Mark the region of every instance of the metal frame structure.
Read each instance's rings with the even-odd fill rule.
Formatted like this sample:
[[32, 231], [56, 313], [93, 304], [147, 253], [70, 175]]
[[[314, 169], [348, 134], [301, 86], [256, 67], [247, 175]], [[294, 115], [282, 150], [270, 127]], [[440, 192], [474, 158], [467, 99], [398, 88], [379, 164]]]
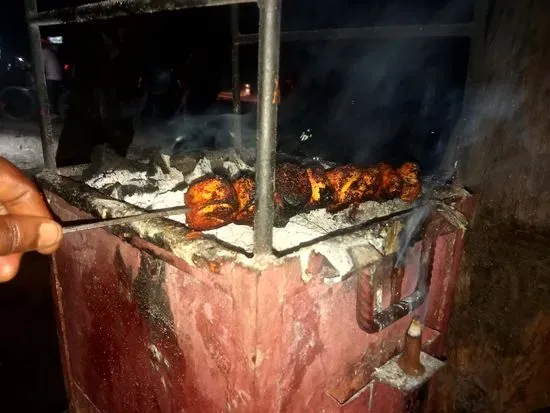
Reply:
[[[239, 61], [239, 49], [241, 45], [259, 43], [258, 61], [259, 65], [258, 79], [259, 91], [258, 122], [256, 153], [256, 165], [257, 205], [254, 223], [254, 256], [271, 255], [274, 211], [273, 203], [277, 122], [279, 62], [280, 43], [303, 40], [413, 37], [468, 37], [472, 40], [468, 79], [475, 79], [473, 63], [483, 51], [483, 39], [489, 0], [478, 0], [473, 22], [457, 24], [374, 26], [359, 28], [354, 28], [281, 32], [281, 0], [257, 0], [260, 13], [258, 34], [240, 34], [239, 29], [238, 4], [257, 2], [253, 0], [106, 0], [74, 7], [38, 12], [36, 0], [25, 0], [34, 70], [40, 107], [41, 136], [45, 168], [55, 170], [55, 143], [42, 58], [41, 47], [40, 27], [45, 26], [105, 20], [118, 17], [212, 6], [232, 5], [231, 16], [231, 29], [233, 38], [232, 59], [233, 112], [237, 115], [241, 113]], [[237, 146], [240, 140], [240, 121], [236, 116], [234, 125]]]

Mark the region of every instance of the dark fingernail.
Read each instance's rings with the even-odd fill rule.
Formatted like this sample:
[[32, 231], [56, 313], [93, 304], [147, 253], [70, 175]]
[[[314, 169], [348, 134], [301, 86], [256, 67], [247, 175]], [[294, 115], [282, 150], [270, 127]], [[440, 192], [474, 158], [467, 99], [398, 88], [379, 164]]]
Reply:
[[39, 228], [39, 235], [37, 249], [44, 249], [54, 245], [60, 241], [62, 233], [61, 228], [57, 223], [53, 222], [46, 222], [41, 224]]

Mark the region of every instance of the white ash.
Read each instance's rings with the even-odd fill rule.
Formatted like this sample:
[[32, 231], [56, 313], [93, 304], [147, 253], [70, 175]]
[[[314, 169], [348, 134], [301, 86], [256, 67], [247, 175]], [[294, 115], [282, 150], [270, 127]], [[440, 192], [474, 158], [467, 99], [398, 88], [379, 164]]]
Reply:
[[97, 189], [103, 189], [111, 185], [119, 183], [123, 185], [143, 186], [147, 183], [146, 176], [146, 172], [136, 172], [120, 169], [108, 170], [103, 172], [96, 176], [89, 179], [86, 184]]
[[[184, 180], [184, 176], [179, 170], [170, 167], [168, 173], [163, 173], [159, 167], [156, 171], [155, 174], [151, 175], [144, 171], [130, 171], [122, 169], [109, 169], [86, 181], [88, 185], [99, 190], [116, 199], [124, 201], [144, 209], [158, 209], [178, 206], [182, 206], [183, 202], [183, 191], [179, 187]], [[128, 191], [128, 188], [138, 188], [134, 191]]]

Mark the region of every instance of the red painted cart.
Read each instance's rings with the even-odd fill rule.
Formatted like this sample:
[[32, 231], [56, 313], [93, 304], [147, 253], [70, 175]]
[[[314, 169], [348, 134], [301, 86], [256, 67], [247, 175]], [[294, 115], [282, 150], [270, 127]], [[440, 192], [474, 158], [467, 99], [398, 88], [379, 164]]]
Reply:
[[[190, 237], [185, 226], [163, 218], [128, 225], [67, 235], [59, 252], [55, 256], [55, 291], [66, 376], [73, 412], [127, 413], [132, 412], [288, 412], [411, 412], [425, 402], [432, 376], [444, 365], [446, 336], [464, 236], [462, 224], [473, 208], [473, 197], [455, 187], [440, 198], [438, 210], [428, 220], [421, 240], [410, 248], [408, 264], [400, 271], [395, 271], [395, 248], [390, 246], [391, 228], [401, 228], [401, 216], [381, 220], [377, 227], [385, 226], [384, 247], [376, 249], [369, 242], [353, 249], [355, 268], [348, 274], [338, 274], [322, 255], [312, 251], [306, 266], [295, 254], [276, 258], [250, 259], [207, 238]], [[107, 197], [69, 177], [46, 172], [39, 176], [53, 210], [65, 221], [100, 216], [135, 214], [137, 209]], [[427, 373], [419, 379], [392, 372], [393, 357], [399, 354], [412, 312], [424, 321], [422, 361]], [[418, 287], [424, 271], [425, 287]]]

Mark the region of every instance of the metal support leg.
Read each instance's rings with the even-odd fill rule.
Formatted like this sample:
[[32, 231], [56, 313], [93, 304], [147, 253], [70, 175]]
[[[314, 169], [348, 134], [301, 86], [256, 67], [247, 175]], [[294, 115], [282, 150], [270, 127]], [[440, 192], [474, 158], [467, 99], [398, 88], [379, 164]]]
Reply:
[[274, 205], [275, 176], [275, 158], [277, 127], [278, 83], [279, 69], [281, 8], [281, 0], [259, 0], [260, 13], [259, 66], [259, 94], [258, 125], [256, 151], [256, 211], [254, 223], [254, 252], [256, 256], [270, 254], [272, 249]]
[[[35, 82], [38, 97], [40, 112], [40, 120], [41, 138], [44, 161], [45, 169], [55, 169], [55, 145], [54, 132], [51, 120], [50, 111], [50, 105], [48, 97], [41, 43], [40, 28], [36, 24], [29, 23], [29, 35]], [[36, 0], [25, 0], [27, 17], [37, 11], [37, 7]]]
[[239, 50], [240, 46], [236, 42], [236, 38], [239, 34], [239, 12], [237, 4], [231, 7], [231, 29], [233, 41], [232, 46], [232, 92], [233, 114], [232, 128], [233, 132], [232, 146], [238, 148], [242, 147], [241, 109], [241, 103], [240, 94], [241, 90], [240, 79], [240, 59]]

